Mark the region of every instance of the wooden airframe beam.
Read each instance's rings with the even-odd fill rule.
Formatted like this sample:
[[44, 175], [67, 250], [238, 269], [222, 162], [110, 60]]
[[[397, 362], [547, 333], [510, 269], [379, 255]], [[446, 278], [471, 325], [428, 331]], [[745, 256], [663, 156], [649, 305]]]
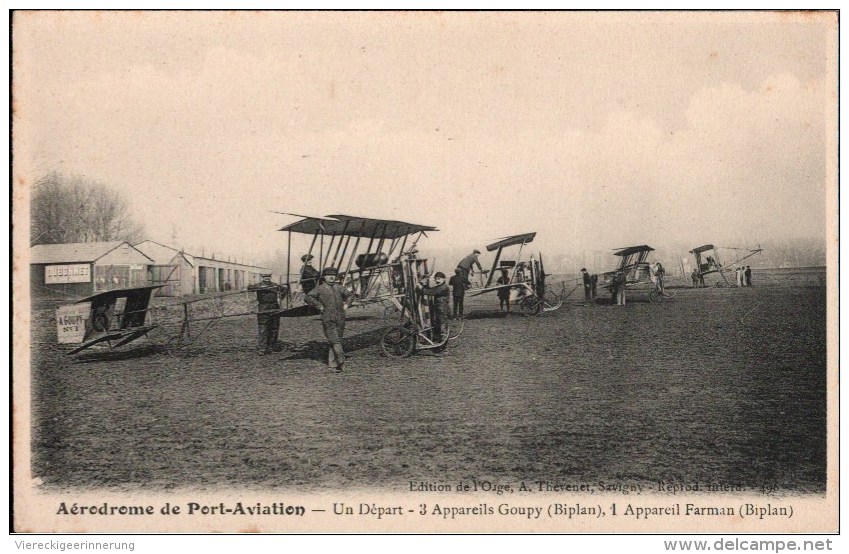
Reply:
[[[291, 228], [287, 232], [288, 236], [287, 245], [287, 262], [286, 269], [287, 267], [286, 282], [287, 289], [286, 300], [286, 305], [287, 309], [291, 307], [291, 288], [290, 284], [291, 274], [291, 270], [290, 266], [291, 262]], [[300, 281], [300, 275], [299, 273], [298, 281]]]
[[522, 251], [526, 242], [527, 241], [523, 241], [520, 246], [519, 251], [516, 259], [517, 261], [516, 265], [514, 265], [510, 280], [512, 282], [513, 278], [514, 278], [519, 266], [519, 262], [521, 258]]
[[[365, 221], [363, 221], [359, 230], [357, 236], [353, 250], [347, 264], [345, 273], [346, 277], [349, 275], [351, 267], [355, 258], [358, 248], [360, 240], [362, 237], [365, 226]], [[344, 252], [343, 254], [343, 258], [344, 260]], [[340, 264], [343, 260], [340, 260]], [[347, 244], [346, 247], [347, 250]]]
[[[376, 250], [377, 254], [379, 254], [385, 241], [385, 238], [388, 227], [388, 222], [383, 222], [383, 231]], [[374, 279], [374, 267], [369, 269], [368, 278], [368, 286], [365, 292], [371, 289]], [[376, 226], [375, 231], [375, 235], [377, 234], [377, 230], [378, 226]]]
[[[335, 231], [331, 235], [331, 241], [328, 246], [326, 253], [325, 259], [325, 263], [326, 267], [332, 267], [331, 252], [332, 252], [334, 243], [337, 235]], [[340, 241], [341, 244], [341, 238]]]
[[496, 267], [500, 259], [501, 254], [503, 249], [503, 246], [498, 249], [498, 250], [488, 277], [486, 282], [483, 288], [488, 288], [491, 284], [494, 275], [496, 270]]
[[[332, 267], [336, 267], [337, 258], [342, 245], [343, 239], [347, 230], [350, 220], [346, 220], [342, 230], [339, 235], [340, 239], [333, 257], [332, 261], [330, 265]], [[331, 248], [332, 250], [332, 243]]]

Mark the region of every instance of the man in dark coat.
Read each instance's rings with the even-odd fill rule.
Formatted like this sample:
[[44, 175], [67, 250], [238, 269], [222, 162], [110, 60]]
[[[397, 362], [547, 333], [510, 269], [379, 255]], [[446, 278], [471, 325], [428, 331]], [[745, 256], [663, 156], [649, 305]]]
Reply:
[[463, 278], [468, 282], [470, 274], [473, 274], [473, 266], [477, 266], [478, 270], [482, 272], [483, 270], [478, 258], [481, 253], [479, 250], [475, 249], [472, 253], [465, 257], [458, 263], [457, 268], [461, 270]]
[[589, 304], [593, 302], [593, 291], [592, 276], [587, 272], [586, 268], [581, 268], [580, 272], [581, 272], [585, 297], [585, 303]]
[[325, 268], [322, 274], [324, 281], [306, 295], [305, 300], [307, 304], [321, 311], [321, 318], [323, 330], [330, 346], [328, 353], [328, 365], [332, 367], [335, 361], [336, 372], [342, 372], [345, 361], [345, 354], [342, 346], [345, 324], [345, 317], [349, 301], [354, 296], [348, 289], [337, 283], [338, 271], [334, 268]]
[[285, 294], [289, 291], [285, 285], [279, 285], [271, 281], [271, 274], [261, 274], [261, 283], [250, 285], [247, 289], [256, 292], [258, 305], [257, 310], [258, 330], [257, 349], [260, 355], [266, 355], [278, 349], [277, 345], [279, 330], [279, 314], [280, 306], [278, 298], [279, 294]]
[[[510, 296], [512, 288], [504, 286], [497, 289], [497, 296], [499, 300], [499, 305], [500, 311], [510, 312]], [[510, 284], [511, 280], [507, 269], [501, 269], [501, 276], [496, 281], [496, 285], [506, 285]]]
[[433, 328], [436, 332], [433, 338], [434, 342], [443, 342], [446, 338], [449, 314], [449, 288], [445, 281], [445, 275], [441, 272], [437, 272], [434, 276], [435, 284], [432, 288], [419, 284], [417, 287], [422, 295], [433, 297], [432, 321]]
[[456, 268], [454, 274], [450, 279], [448, 284], [452, 287], [453, 310], [453, 317], [462, 319], [464, 314], [464, 298], [466, 289], [469, 285], [468, 281], [464, 280], [461, 268]]

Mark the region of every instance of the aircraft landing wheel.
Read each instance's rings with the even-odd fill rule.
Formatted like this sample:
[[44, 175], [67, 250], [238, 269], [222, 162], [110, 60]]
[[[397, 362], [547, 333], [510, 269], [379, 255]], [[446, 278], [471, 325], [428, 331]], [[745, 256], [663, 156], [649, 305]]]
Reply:
[[541, 311], [542, 307], [542, 302], [535, 296], [528, 296], [520, 302], [521, 311], [524, 316], [532, 316], [536, 315]]
[[381, 339], [381, 348], [384, 354], [389, 357], [402, 358], [409, 357], [413, 352], [415, 345], [415, 336], [414, 331], [406, 326], [397, 326], [389, 329], [384, 333]]
[[672, 291], [661, 292], [661, 291], [654, 289], [649, 294], [649, 302], [657, 302], [665, 300], [670, 300], [675, 297], [675, 293]]

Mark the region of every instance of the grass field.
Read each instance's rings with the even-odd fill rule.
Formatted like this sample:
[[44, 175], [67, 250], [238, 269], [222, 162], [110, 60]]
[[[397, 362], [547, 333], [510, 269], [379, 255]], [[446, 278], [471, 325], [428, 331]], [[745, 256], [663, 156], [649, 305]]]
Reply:
[[721, 483], [753, 490], [767, 485], [787, 494], [824, 493], [826, 482], [826, 295], [822, 271], [789, 275], [755, 273], [763, 286], [741, 289], [677, 289], [674, 301], [650, 304], [644, 294], [632, 293], [626, 307], [578, 304], [580, 291], [575, 291], [558, 311], [531, 318], [499, 315], [495, 295], [468, 299], [466, 331], [442, 357], [423, 352], [401, 360], [384, 358], [377, 343], [385, 323], [377, 309], [350, 310], [345, 347], [352, 356], [343, 374], [329, 373], [321, 360], [325, 353], [320, 323], [313, 317], [281, 320], [284, 351], [264, 358], [254, 354], [255, 320], [250, 317], [229, 318], [210, 328], [187, 357], [171, 357], [160, 345], [168, 331], [119, 351], [91, 353], [75, 359], [56, 347], [51, 305], [34, 310], [32, 382], [33, 472], [47, 490], [88, 489], [134, 490], [213, 489], [224, 486], [263, 490], [372, 488], [403, 493], [412, 481], [441, 482], [467, 480], [640, 484], [655, 488], [658, 482]]

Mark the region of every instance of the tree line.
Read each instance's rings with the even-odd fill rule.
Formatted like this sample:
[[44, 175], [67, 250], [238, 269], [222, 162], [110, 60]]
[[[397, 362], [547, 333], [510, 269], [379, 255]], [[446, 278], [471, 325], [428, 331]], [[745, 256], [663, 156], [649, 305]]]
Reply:
[[39, 179], [34, 185], [31, 198], [31, 245], [46, 244], [124, 240], [134, 244], [145, 239], [145, 230], [131, 215], [127, 202], [122, 194], [102, 183], [77, 176], [68, 176], [53, 172]]

